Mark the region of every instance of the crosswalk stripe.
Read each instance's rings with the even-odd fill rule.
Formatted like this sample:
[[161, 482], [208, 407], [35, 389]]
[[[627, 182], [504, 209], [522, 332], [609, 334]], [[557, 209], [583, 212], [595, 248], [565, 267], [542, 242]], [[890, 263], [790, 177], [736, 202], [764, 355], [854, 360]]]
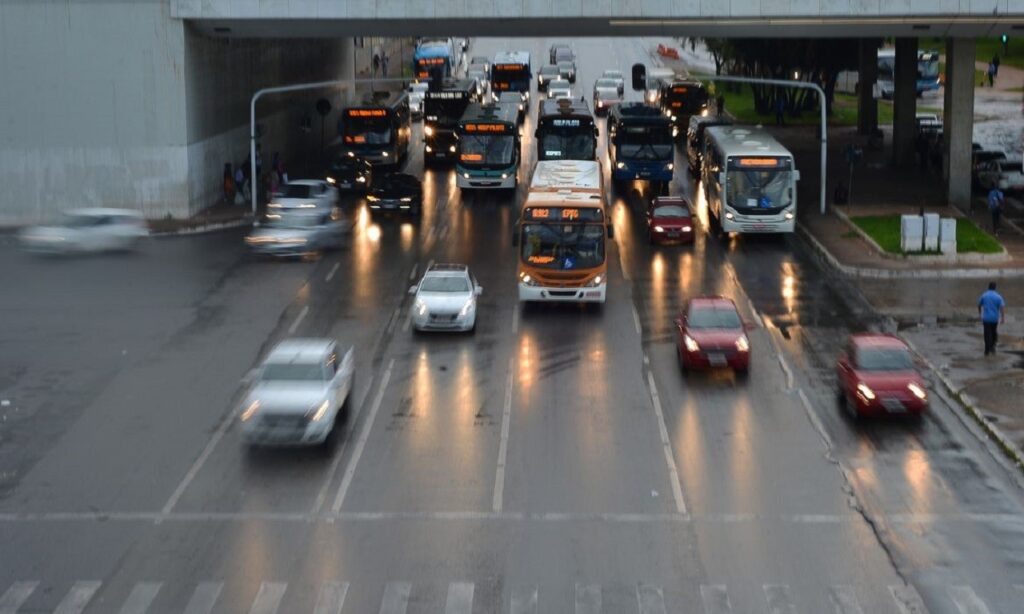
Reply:
[[315, 607], [314, 614], [340, 614], [344, 605], [349, 587], [349, 582], [326, 582], [322, 587]]
[[789, 587], [786, 585], [775, 585], [765, 584], [763, 588], [769, 609], [770, 614], [796, 614], [796, 610], [789, 595]]
[[984, 603], [969, 586], [951, 586], [947, 590], [954, 603], [962, 614], [991, 614], [988, 608]]
[[256, 596], [250, 609], [250, 614], [275, 614], [280, 606], [287, 588], [287, 583], [275, 582], [262, 582]]
[[728, 593], [725, 585], [700, 585], [700, 591], [705, 613], [706, 614], [732, 614], [733, 611], [729, 599]]
[[928, 611], [924, 605], [923, 600], [914, 587], [909, 585], [890, 585], [889, 590], [899, 610], [900, 614], [927, 614]]
[[591, 584], [587, 585], [576, 584], [575, 597], [575, 614], [600, 614], [602, 607], [602, 597], [600, 585]]
[[132, 590], [121, 609], [119, 614], [145, 614], [155, 598], [162, 585], [160, 582], [139, 582]]
[[638, 605], [640, 614], [666, 614], [666, 610], [663, 593], [661, 588], [653, 585], [643, 584], [638, 584], [637, 589], [637, 593]]
[[386, 584], [379, 612], [379, 614], [405, 614], [408, 604], [409, 598], [411, 591], [411, 584], [406, 582], [390, 582]]
[[458, 582], [449, 583], [445, 612], [447, 614], [471, 614], [473, 601], [474, 587], [474, 583]]
[[184, 614], [210, 614], [213, 610], [215, 604], [223, 587], [223, 582], [205, 582], [198, 585], [185, 609]]
[[98, 590], [102, 583], [99, 581], [77, 581], [72, 587], [67, 594], [54, 611], [54, 614], [80, 614]]
[[31, 595], [39, 584], [38, 582], [30, 581], [19, 581], [13, 583], [3, 595], [0, 599], [0, 614], [16, 614], [17, 611]]
[[538, 589], [535, 587], [518, 587], [512, 590], [511, 601], [510, 614], [536, 614], [538, 607]]
[[863, 610], [859, 604], [852, 586], [846, 585], [836, 585], [831, 588], [830, 593], [830, 597], [836, 609], [837, 614], [864, 614]]

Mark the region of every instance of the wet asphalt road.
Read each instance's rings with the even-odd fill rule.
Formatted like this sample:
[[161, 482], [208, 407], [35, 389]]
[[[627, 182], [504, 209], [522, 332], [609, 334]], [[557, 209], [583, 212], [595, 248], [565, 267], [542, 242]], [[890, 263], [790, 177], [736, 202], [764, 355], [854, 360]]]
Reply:
[[[743, 238], [724, 242], [701, 235], [692, 247], [650, 247], [641, 225], [642, 192], [617, 194], [611, 209], [618, 236], [610, 250], [609, 295], [603, 309], [519, 307], [511, 235], [516, 198], [459, 194], [450, 171], [432, 169], [424, 175], [428, 203], [421, 222], [371, 218], [357, 199], [347, 203], [356, 228], [349, 248], [301, 263], [258, 260], [245, 255], [240, 232], [152, 240], [138, 255], [39, 260], [0, 246], [0, 315], [0, 487], [0, 612], [322, 612], [373, 613], [597, 612], [950, 613], [1018, 612], [1024, 584], [1024, 503], [1019, 476], [1008, 469], [935, 392], [932, 413], [920, 424], [852, 423], [835, 409], [831, 363], [846, 333], [878, 325], [857, 293], [820, 270], [796, 239]], [[334, 337], [357, 350], [355, 410], [331, 451], [251, 451], [243, 447], [234, 415], [241, 379], [273, 343], [289, 335]], [[744, 382], [725, 372], [682, 378], [675, 364], [671, 320], [683, 299], [702, 292], [732, 296], [754, 328], [752, 375]], [[476, 335], [412, 335], [406, 288], [430, 261], [468, 261], [484, 289]], [[645, 53], [634, 41], [578, 40], [581, 93], [609, 65], [625, 70]], [[472, 55], [528, 46], [539, 65], [551, 41], [479, 40]], [[694, 195], [691, 179], [679, 176], [672, 191]], [[527, 120], [523, 150], [533, 159], [532, 121]], [[409, 168], [422, 168], [422, 151], [415, 146]]]

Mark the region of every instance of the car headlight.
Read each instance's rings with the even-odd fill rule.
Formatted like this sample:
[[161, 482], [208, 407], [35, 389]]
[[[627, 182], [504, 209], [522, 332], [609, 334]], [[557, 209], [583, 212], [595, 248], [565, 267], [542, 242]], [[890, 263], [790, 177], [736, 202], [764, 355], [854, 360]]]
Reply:
[[428, 310], [427, 306], [422, 300], [417, 298], [414, 305], [414, 309], [416, 310], [417, 315], [423, 316], [427, 314]]
[[664, 232], [664, 228], [662, 226], [658, 225], [657, 224], [654, 228], [654, 231], [659, 233]]
[[356, 154], [352, 151], [347, 151], [349, 152], [346, 152], [348, 157], [354, 157], [355, 155]]
[[521, 92], [521, 98], [524, 102], [525, 101], [529, 98], [528, 92]]
[[252, 418], [258, 410], [260, 405], [259, 399], [255, 400], [249, 405], [244, 409], [240, 416], [241, 421], [245, 422]]
[[382, 157], [387, 158], [389, 157], [389, 152], [385, 151], [383, 152], [382, 153]]
[[468, 315], [472, 311], [475, 306], [475, 302], [473, 299], [469, 299], [462, 308], [459, 313], [459, 318], [464, 317]]
[[678, 117], [675, 115], [671, 115], [670, 118], [673, 122], [677, 121]]
[[690, 232], [692, 231], [692, 227], [690, 226], [684, 226], [681, 228], [682, 232]]
[[620, 161], [616, 163], [616, 167], [617, 169], [621, 169], [625, 168], [625, 163]]
[[677, 127], [673, 127], [672, 133], [673, 137], [677, 137], [679, 133], [679, 131]]
[[302, 203], [297, 206], [297, 208], [303, 209], [307, 209], [314, 208], [316, 207], [315, 203]]
[[517, 106], [519, 111], [523, 111], [524, 110], [524, 106], [525, 105], [521, 104]]
[[333, 185], [336, 184], [336, 181], [334, 177], [327, 176], [326, 180], [328, 183]]
[[370, 194], [372, 195], [367, 195], [367, 200], [371, 202], [376, 202], [380, 200], [377, 196]]
[[911, 392], [916, 397], [921, 400], [926, 400], [927, 396], [927, 392], [917, 384], [912, 382], [907, 385], [907, 387]]
[[597, 105], [595, 105], [599, 108], [603, 107], [603, 103], [599, 98], [597, 101]]
[[425, 150], [428, 154], [429, 153], [433, 152], [433, 148], [429, 145], [427, 145], [425, 146]]
[[746, 335], [742, 335], [735, 341], [735, 345], [738, 351], [743, 352], [748, 352], [750, 348], [749, 341]]
[[586, 287], [599, 287], [604, 280], [602, 275], [597, 275], [592, 279], [585, 284]]
[[308, 411], [306, 415], [310, 420], [315, 422], [321, 420], [326, 414], [329, 408], [329, 400], [324, 400], [320, 405], [315, 408]]
[[279, 209], [277, 208], [282, 208], [282, 205], [278, 203], [272, 203], [274, 202], [267, 204], [268, 208]]
[[451, 145], [449, 148], [449, 152], [454, 153], [456, 152], [456, 147], [455, 145]]
[[698, 343], [689, 335], [685, 335], [683, 340], [686, 350], [690, 352], [695, 352], [699, 351], [700, 347]]
[[365, 176], [358, 176], [356, 179], [357, 182], [364, 183], [366, 182], [366, 180]]
[[410, 197], [403, 197], [399, 199], [402, 202], [412, 202], [414, 198]]
[[863, 398], [867, 400], [875, 400], [876, 396], [873, 390], [865, 384], [861, 383], [857, 387], [858, 391]]
[[426, 136], [433, 136], [435, 132], [434, 128], [433, 127], [428, 125], [424, 127], [424, 132]]

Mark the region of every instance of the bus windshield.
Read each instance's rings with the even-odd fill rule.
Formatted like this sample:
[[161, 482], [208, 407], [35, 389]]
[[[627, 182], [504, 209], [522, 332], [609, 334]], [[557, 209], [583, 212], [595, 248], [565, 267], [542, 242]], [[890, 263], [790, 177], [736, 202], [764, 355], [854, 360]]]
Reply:
[[727, 175], [728, 205], [739, 211], [775, 211], [789, 206], [792, 201], [792, 172], [787, 169], [729, 169]]
[[387, 117], [350, 117], [346, 118], [344, 142], [348, 145], [385, 145], [391, 143], [391, 136], [390, 123]]
[[671, 160], [673, 152], [673, 143], [671, 134], [668, 127], [663, 125], [636, 125], [634, 126], [623, 126], [618, 129], [615, 142], [618, 148], [619, 155], [636, 160]]
[[706, 104], [708, 97], [706, 90], [702, 87], [694, 86], [673, 86], [668, 88], [664, 96], [664, 101], [666, 108], [670, 109], [673, 113], [678, 112], [691, 114], [698, 111]]
[[513, 135], [509, 134], [498, 135], [492, 134], [470, 134], [462, 133], [459, 138], [460, 156], [460, 163], [465, 166], [472, 166], [484, 168], [489, 167], [506, 167], [512, 165], [515, 141]]
[[539, 160], [593, 160], [596, 156], [596, 141], [593, 126], [579, 122], [574, 126], [553, 126], [548, 122], [542, 122], [539, 132], [538, 148]]
[[541, 268], [556, 270], [571, 270], [597, 267], [604, 263], [604, 252], [605, 230], [603, 225], [593, 224], [531, 224], [523, 224], [522, 235], [522, 259], [525, 264]]
[[441, 97], [428, 93], [424, 101], [424, 115], [426, 121], [449, 127], [454, 126], [463, 115], [469, 103], [469, 96], [467, 92], [440, 92], [449, 96]]

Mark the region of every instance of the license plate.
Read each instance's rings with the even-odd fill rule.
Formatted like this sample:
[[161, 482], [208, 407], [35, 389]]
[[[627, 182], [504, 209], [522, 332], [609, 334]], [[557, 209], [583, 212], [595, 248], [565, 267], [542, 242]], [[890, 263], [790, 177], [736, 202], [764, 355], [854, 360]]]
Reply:
[[352, 183], [348, 181], [341, 181], [339, 185], [344, 188], [348, 188], [352, 187]]
[[640, 172], [639, 175], [641, 177], [646, 178], [651, 176], [651, 173], [649, 172]]
[[680, 234], [679, 232], [666, 232], [667, 236], [671, 238], [677, 238], [681, 235]]
[[892, 413], [902, 413], [906, 411], [904, 404], [898, 399], [892, 398], [886, 398], [882, 400], [883, 407], [888, 411]]
[[598, 291], [587, 291], [585, 294], [586, 297], [591, 297], [595, 298], [600, 297], [600, 292]]
[[719, 353], [713, 353], [708, 355], [709, 364], [712, 366], [725, 366], [727, 363], [726, 359], [724, 355]]

